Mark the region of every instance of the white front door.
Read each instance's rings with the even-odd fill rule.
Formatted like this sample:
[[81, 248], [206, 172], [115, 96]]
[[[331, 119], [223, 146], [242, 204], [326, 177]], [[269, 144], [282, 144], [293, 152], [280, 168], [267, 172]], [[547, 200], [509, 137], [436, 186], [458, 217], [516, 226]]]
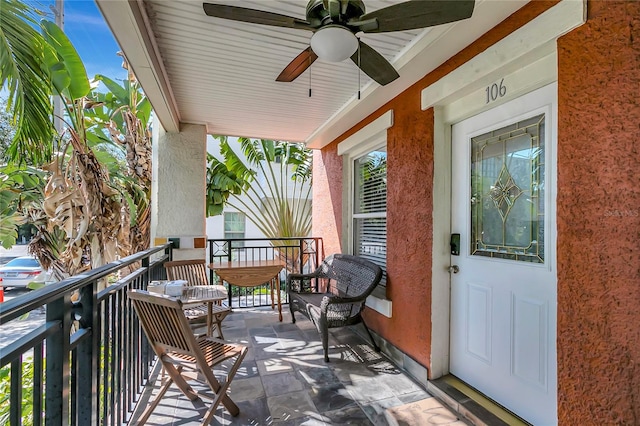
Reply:
[[557, 423], [556, 329], [555, 207], [556, 84], [551, 84], [452, 126], [452, 233], [460, 234], [460, 254], [451, 256], [451, 264], [459, 266], [458, 273], [451, 273], [451, 325], [450, 372], [534, 425], [552, 425]]

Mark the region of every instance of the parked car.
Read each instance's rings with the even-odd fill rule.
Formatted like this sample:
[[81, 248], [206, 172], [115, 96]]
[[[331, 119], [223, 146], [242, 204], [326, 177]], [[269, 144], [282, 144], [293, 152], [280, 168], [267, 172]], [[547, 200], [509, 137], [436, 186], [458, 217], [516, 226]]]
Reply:
[[39, 282], [44, 283], [47, 278], [47, 274], [36, 259], [30, 256], [22, 256], [12, 260], [0, 268], [0, 278], [2, 278], [2, 283], [3, 287], [26, 288], [29, 283], [34, 282]]

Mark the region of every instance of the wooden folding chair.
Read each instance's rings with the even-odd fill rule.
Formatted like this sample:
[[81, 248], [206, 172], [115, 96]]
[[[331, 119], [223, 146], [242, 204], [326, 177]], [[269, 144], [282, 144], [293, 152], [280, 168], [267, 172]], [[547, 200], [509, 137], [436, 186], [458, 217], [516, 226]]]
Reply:
[[[204, 416], [202, 425], [208, 425], [212, 419], [219, 404], [222, 403], [232, 416], [239, 415], [239, 409], [226, 392], [240, 365], [247, 352], [247, 348], [241, 345], [228, 343], [211, 337], [194, 335], [185, 316], [180, 300], [139, 290], [133, 290], [128, 292], [148, 340], [157, 355], [169, 377], [162, 386], [156, 398], [144, 411], [139, 420], [139, 425], [144, 425], [153, 411], [173, 382], [192, 402], [202, 397], [212, 399], [211, 405]], [[235, 356], [234, 361], [222, 383], [218, 381], [213, 372], [213, 367]], [[215, 396], [197, 392], [186, 382], [193, 380], [208, 385]]]
[[194, 285], [209, 285], [209, 281], [207, 271], [205, 259], [191, 259], [187, 260], [169, 261], [164, 263], [167, 273], [168, 280], [186, 280], [189, 286]]
[[[187, 281], [187, 286], [206, 286], [210, 285], [208, 278], [206, 263], [204, 259], [188, 259], [190, 260], [169, 261], [164, 264], [167, 274], [168, 280], [183, 280]], [[207, 306], [202, 304], [194, 305], [185, 304], [185, 313], [190, 324], [197, 326], [205, 322], [207, 315]], [[213, 308], [213, 320], [216, 325], [219, 339], [223, 339], [222, 326], [222, 320], [232, 311], [227, 307], [223, 307], [220, 300]], [[226, 287], [219, 285], [211, 285], [222, 294], [227, 295], [228, 293]]]

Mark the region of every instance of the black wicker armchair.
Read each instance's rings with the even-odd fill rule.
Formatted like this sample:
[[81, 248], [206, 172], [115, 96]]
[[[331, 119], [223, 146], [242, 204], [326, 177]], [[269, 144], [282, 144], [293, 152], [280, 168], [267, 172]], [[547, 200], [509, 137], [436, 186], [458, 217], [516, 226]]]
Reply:
[[326, 258], [314, 272], [309, 274], [290, 274], [287, 278], [287, 284], [292, 322], [295, 323], [294, 311], [299, 311], [311, 320], [321, 334], [325, 360], [329, 362], [328, 351], [328, 329], [356, 324], [361, 322], [370, 338], [376, 351], [380, 351], [361, 315], [366, 299], [380, 282], [383, 273], [380, 267], [369, 261], [360, 257], [346, 254], [335, 254]]

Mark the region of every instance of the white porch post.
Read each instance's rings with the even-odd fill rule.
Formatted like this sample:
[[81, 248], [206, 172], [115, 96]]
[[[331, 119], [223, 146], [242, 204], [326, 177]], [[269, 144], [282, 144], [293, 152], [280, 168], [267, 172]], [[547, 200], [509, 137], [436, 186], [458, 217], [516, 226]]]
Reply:
[[204, 125], [182, 124], [180, 132], [166, 132], [156, 118], [153, 129], [153, 163], [151, 225], [152, 245], [164, 244], [168, 239], [179, 239], [179, 248], [173, 251], [175, 260], [206, 257], [206, 225], [205, 202], [206, 176], [206, 129]]

